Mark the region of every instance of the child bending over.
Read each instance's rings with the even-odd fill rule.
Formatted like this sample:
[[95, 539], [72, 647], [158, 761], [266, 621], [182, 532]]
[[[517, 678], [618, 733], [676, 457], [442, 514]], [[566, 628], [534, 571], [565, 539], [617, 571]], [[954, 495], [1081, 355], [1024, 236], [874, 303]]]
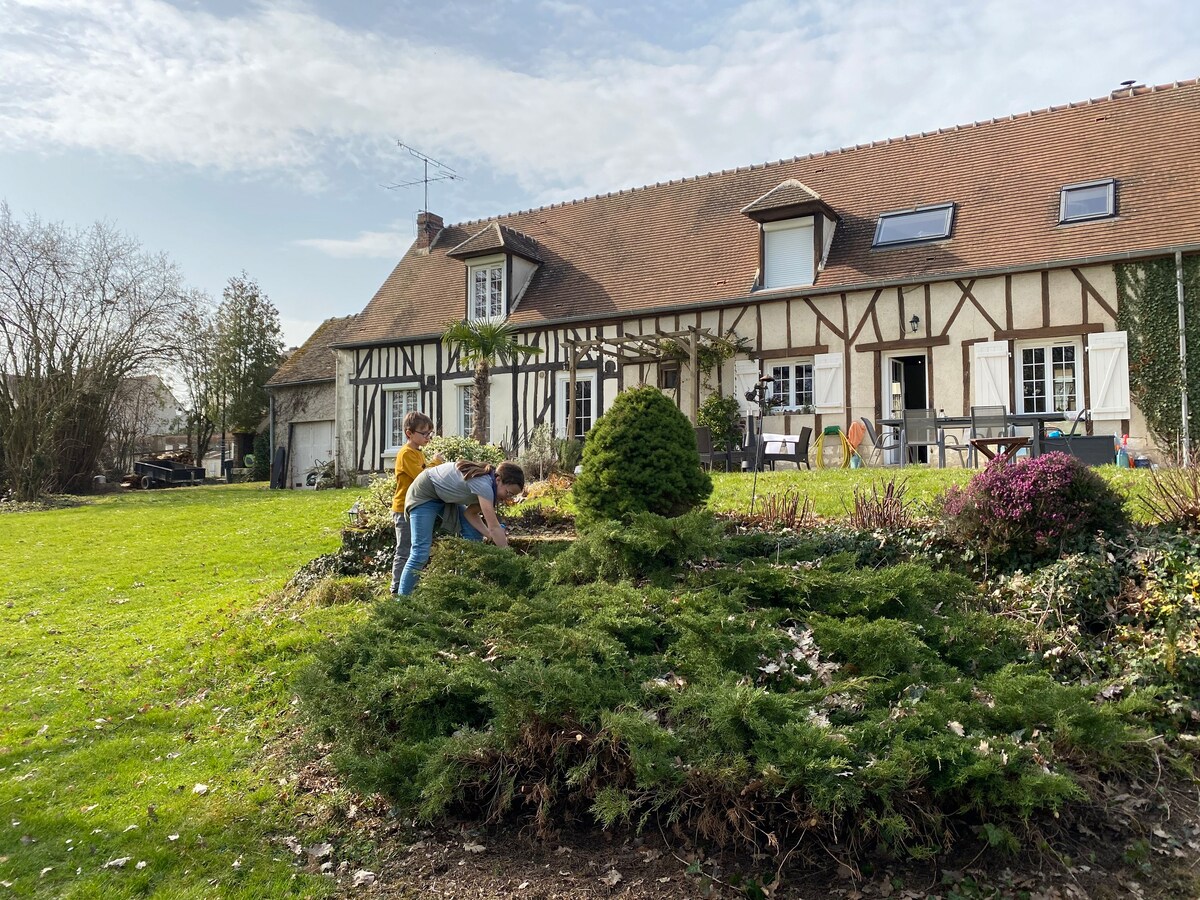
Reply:
[[[508, 542], [496, 516], [496, 506], [514, 498], [522, 492], [525, 480], [523, 471], [516, 463], [505, 462], [496, 467], [462, 459], [454, 464], [446, 463], [426, 469], [418, 474], [407, 493], [405, 505], [411, 536], [411, 549], [399, 580], [399, 595], [409, 595], [414, 590], [421, 570], [428, 561], [437, 520], [442, 519], [443, 529], [452, 533], [461, 530], [461, 536], [467, 540], [482, 541], [485, 535], [498, 547], [506, 547]], [[466, 507], [477, 504], [480, 516], [473, 523], [465, 512]]]

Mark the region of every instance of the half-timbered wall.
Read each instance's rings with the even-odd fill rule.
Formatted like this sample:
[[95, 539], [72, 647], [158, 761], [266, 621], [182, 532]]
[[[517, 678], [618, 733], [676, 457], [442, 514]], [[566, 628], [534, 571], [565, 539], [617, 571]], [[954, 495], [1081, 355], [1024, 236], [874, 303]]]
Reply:
[[[927, 283], [834, 294], [760, 300], [731, 307], [633, 317], [570, 327], [524, 330], [518, 339], [543, 351], [515, 365], [492, 367], [491, 438], [513, 452], [522, 449], [534, 427], [545, 421], [561, 425], [559, 410], [569, 361], [569, 342], [705, 328], [722, 337], [748, 338], [759, 372], [769, 371], [772, 360], [814, 357], [832, 383], [832, 392], [813, 414], [772, 415], [763, 426], [769, 431], [795, 433], [803, 425], [849, 424], [863, 415], [875, 421], [885, 414], [885, 363], [893, 356], [926, 358], [928, 406], [962, 416], [973, 404], [973, 346], [982, 343], [1008, 342], [1010, 372], [1021, 341], [1077, 337], [1085, 357], [1090, 335], [1115, 329], [1116, 307], [1115, 275], [1110, 265]], [[460, 390], [474, 375], [447, 347], [432, 340], [344, 351], [349, 385], [347, 418], [354, 423], [355, 463], [361, 471], [388, 467], [385, 396], [388, 387], [418, 387], [421, 408], [431, 416], [443, 434], [460, 434]], [[579, 375], [595, 377], [594, 409], [597, 417], [624, 387], [657, 381], [657, 360], [651, 356], [620, 359], [595, 347], [576, 365]], [[709, 374], [710, 389], [743, 398], [738, 379], [751, 371], [742, 357], [741, 376], [733, 359]], [[1144, 422], [1135, 410], [1131, 419], [1096, 421], [1095, 431], [1145, 435]], [[692, 374], [684, 362], [675, 400], [689, 418], [695, 415]], [[1090, 402], [1087, 362], [1079, 360], [1081, 402]], [[1009, 377], [1008, 408], [1016, 409], [1017, 378]]]

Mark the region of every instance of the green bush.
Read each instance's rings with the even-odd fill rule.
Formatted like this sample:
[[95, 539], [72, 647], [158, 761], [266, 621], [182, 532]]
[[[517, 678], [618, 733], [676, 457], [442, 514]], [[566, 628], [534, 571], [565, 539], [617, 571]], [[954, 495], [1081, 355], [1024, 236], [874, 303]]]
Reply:
[[697, 562], [716, 552], [722, 528], [707, 510], [694, 510], [679, 517], [668, 518], [650, 513], [636, 514], [629, 523], [619, 523], [613, 520], [601, 520], [586, 526], [572, 546], [556, 558], [554, 577], [558, 581], [580, 584], [598, 579], [609, 581], [649, 577], [662, 572], [671, 572], [688, 563]]
[[[1027, 652], [1022, 626], [973, 609], [974, 594], [964, 577], [914, 564], [863, 571], [849, 553], [805, 565], [773, 564], [759, 558], [721, 565], [706, 554], [713, 536], [698, 513], [672, 520], [642, 515], [624, 530], [611, 521], [584, 536], [567, 567], [490, 548], [453, 540], [439, 541], [419, 591], [405, 603], [377, 603], [370, 619], [324, 650], [300, 683], [304, 707], [355, 787], [389, 796], [407, 815], [525, 819], [544, 834], [566, 819], [637, 827], [671, 823], [714, 844], [755, 844], [762, 834], [793, 843], [804, 837], [925, 855], [983, 822], [1018, 833], [1039, 813], [1054, 813], [1087, 797], [1080, 784], [1105, 771], [1149, 766], [1135, 724], [1147, 706], [1140, 694], [1106, 700], [1103, 683], [1060, 684]], [[562, 574], [577, 565], [626, 581], [574, 584]], [[646, 584], [662, 553], [672, 555], [670, 584]], [[609, 541], [621, 541], [606, 562], [601, 551]]]
[[583, 441], [576, 438], [555, 438], [554, 443], [554, 451], [556, 459], [556, 470], [562, 473], [573, 474], [577, 466], [581, 465], [584, 445]]
[[254, 459], [251, 468], [250, 481], [266, 481], [270, 479], [272, 461], [271, 457], [270, 434], [264, 431], [257, 434], [254, 439], [252, 454]]
[[529, 481], [540, 481], [549, 476], [554, 469], [556, 461], [555, 442], [552, 425], [547, 421], [533, 428], [526, 447], [520, 455], [519, 463]]
[[588, 434], [584, 447], [583, 470], [572, 491], [581, 520], [608, 519], [626, 521], [642, 511], [665, 516], [678, 516], [703, 502], [712, 491], [712, 480], [700, 467], [693, 428], [687, 419], [666, 396], [653, 387], [643, 386], [619, 394], [607, 412], [602, 415]]
[[735, 397], [726, 397], [715, 393], [709, 395], [699, 408], [697, 415], [697, 424], [710, 428], [713, 450], [719, 452], [740, 448], [742, 440], [740, 404]]
[[488, 464], [497, 465], [506, 459], [505, 451], [497, 446], [482, 444], [467, 436], [448, 435], [450, 436], [435, 436], [425, 445], [424, 452], [427, 458], [439, 453], [447, 461], [472, 460]]

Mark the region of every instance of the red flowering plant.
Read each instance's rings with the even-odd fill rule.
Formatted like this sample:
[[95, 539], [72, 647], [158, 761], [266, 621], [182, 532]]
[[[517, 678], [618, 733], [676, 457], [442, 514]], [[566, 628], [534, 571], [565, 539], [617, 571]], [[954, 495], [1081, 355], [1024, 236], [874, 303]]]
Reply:
[[1122, 529], [1126, 523], [1121, 497], [1099, 475], [1066, 453], [1050, 452], [1035, 458], [1024, 458], [1010, 465], [992, 463], [964, 488], [953, 488], [942, 497], [941, 509], [948, 528], [994, 562], [1042, 561], [1081, 547], [1097, 533]]

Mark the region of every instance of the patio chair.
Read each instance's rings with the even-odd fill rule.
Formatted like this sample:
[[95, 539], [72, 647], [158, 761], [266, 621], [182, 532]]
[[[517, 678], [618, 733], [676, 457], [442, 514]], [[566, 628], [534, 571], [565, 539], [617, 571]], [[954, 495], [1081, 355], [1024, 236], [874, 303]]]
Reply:
[[[774, 472], [776, 462], [793, 462], [798, 470], [802, 464], [807, 469], [811, 469], [808, 459], [809, 446], [812, 432], [812, 427], [804, 426], [796, 437], [789, 436], [783, 441], [773, 440], [765, 436], [764, 451], [760, 460], [765, 468], [768, 464]], [[780, 444], [785, 448], [790, 447], [790, 451], [782, 452], [764, 452], [769, 444]]]
[[1091, 419], [1091, 409], [1086, 407], [1081, 409], [1072, 422], [1071, 428], [1065, 437], [1071, 438], [1075, 436], [1078, 432], [1079, 427], [1081, 423], [1090, 423]]
[[1007, 418], [1007, 412], [1005, 406], [972, 406], [970, 410], [971, 420], [970, 441], [972, 448], [970, 462], [971, 466], [977, 466], [981, 446], [988, 447], [995, 445], [999, 450], [1000, 444], [992, 439], [1012, 437]]
[[946, 449], [961, 453], [969, 452], [969, 446], [960, 443], [956, 440], [948, 444], [944, 430], [938, 425], [938, 411], [934, 409], [910, 409], [902, 411], [903, 431], [902, 442], [906, 449], [907, 462], [913, 461], [913, 449], [921, 447], [938, 448], [938, 467], [945, 467]]
[[871, 444], [871, 449], [867, 461], [869, 465], [882, 464], [883, 458], [883, 451], [887, 450], [898, 449], [900, 445], [899, 435], [892, 433], [883, 433], [877, 432], [872, 422], [865, 416], [860, 419], [865, 427], [868, 438]]
[[706, 426], [695, 426], [695, 433], [697, 448], [701, 467], [705, 469], [711, 470], [714, 456], [713, 452], [711, 436], [711, 429]]
[[972, 424], [970, 444], [973, 451], [973, 465], [978, 465], [978, 456], [981, 452], [989, 461], [998, 458], [1005, 463], [1014, 459], [1017, 454], [1031, 445], [1031, 438], [1014, 434], [1009, 424], [1006, 409], [1002, 406], [972, 406], [971, 411]]

